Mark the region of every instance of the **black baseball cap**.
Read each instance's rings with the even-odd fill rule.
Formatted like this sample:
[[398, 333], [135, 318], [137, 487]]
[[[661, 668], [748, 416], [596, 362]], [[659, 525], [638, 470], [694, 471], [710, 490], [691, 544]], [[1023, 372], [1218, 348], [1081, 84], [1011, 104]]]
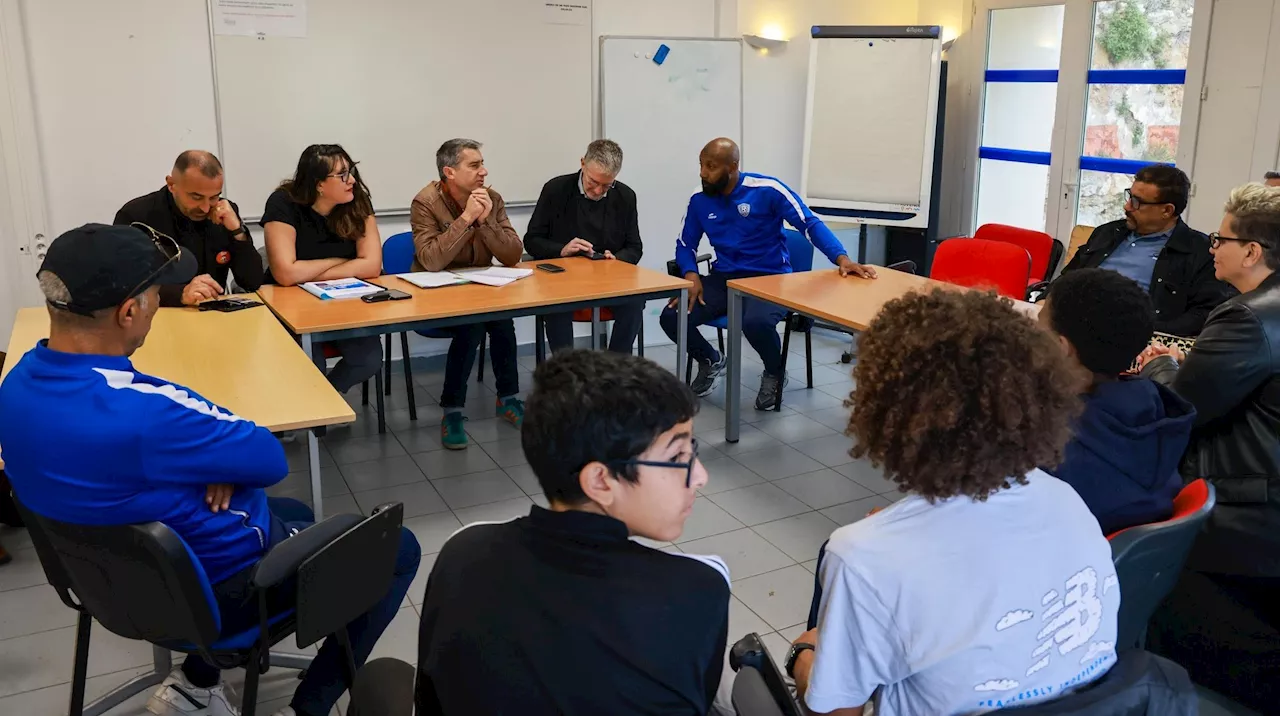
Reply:
[[135, 223], [128, 226], [89, 224], [67, 231], [51, 243], [37, 275], [48, 272], [57, 277], [66, 287], [71, 297], [69, 301], [47, 301], [53, 307], [89, 317], [96, 311], [117, 306], [154, 285], [186, 284], [197, 274], [197, 263], [191, 252], [183, 250], [174, 239], [144, 224]]

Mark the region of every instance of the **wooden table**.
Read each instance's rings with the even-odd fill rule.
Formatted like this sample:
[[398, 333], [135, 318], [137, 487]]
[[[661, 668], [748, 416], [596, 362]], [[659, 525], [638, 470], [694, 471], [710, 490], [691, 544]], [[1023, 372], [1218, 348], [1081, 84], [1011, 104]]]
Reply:
[[[877, 278], [873, 280], [841, 276], [834, 270], [812, 271], [732, 280], [727, 283], [728, 311], [726, 414], [725, 439], [736, 443], [739, 437], [741, 401], [741, 304], [744, 295], [781, 306], [804, 316], [860, 331], [866, 330], [885, 303], [914, 291], [927, 291], [937, 287], [959, 290], [969, 290], [954, 285], [890, 269], [877, 267]], [[1040, 309], [1037, 305], [1015, 300], [1015, 307], [1034, 318]]]
[[[260, 307], [229, 313], [178, 308], [159, 308], [146, 342], [131, 359], [138, 370], [187, 387], [211, 401], [274, 432], [303, 429], [354, 422], [356, 414], [267, 309]], [[8, 345], [8, 355], [0, 381], [38, 341], [49, 336], [49, 319], [46, 307], [20, 309]], [[319, 461], [315, 453], [310, 463], [313, 503], [318, 521], [322, 516]], [[308, 429], [309, 441], [316, 440]]]
[[594, 261], [579, 257], [520, 263], [519, 267], [532, 268], [543, 262], [565, 267], [563, 274], [534, 270], [533, 275], [502, 287], [468, 284], [424, 290], [394, 276], [383, 276], [371, 282], [411, 294], [412, 299], [369, 304], [359, 300], [322, 301], [297, 287], [263, 286], [258, 294], [293, 333], [301, 337], [303, 351], [309, 354], [313, 342], [447, 327], [531, 315], [557, 313], [584, 308], [595, 308], [593, 324], [598, 324], [598, 309], [603, 306], [618, 305], [642, 299], [676, 297], [682, 309], [679, 313], [677, 371], [682, 375], [685, 364], [688, 288], [691, 282], [617, 260]]

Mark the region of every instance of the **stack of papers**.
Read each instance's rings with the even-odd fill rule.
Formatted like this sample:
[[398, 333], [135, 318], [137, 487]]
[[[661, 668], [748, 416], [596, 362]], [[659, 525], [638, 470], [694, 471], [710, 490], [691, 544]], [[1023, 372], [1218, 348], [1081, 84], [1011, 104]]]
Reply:
[[398, 277], [420, 288], [433, 288], [468, 283], [476, 283], [500, 287], [529, 276], [533, 273], [533, 269], [497, 267], [491, 267], [482, 269], [434, 272], [422, 272], [399, 274]]
[[340, 279], [336, 280], [309, 282], [300, 284], [301, 288], [321, 299], [339, 299], [354, 298], [379, 292], [385, 290], [381, 287], [358, 279]]

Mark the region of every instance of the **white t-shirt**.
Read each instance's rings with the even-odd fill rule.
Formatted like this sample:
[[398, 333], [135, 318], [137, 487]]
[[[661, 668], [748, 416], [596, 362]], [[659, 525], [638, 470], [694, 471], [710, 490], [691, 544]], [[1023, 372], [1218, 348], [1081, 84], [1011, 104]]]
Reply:
[[1031, 471], [1028, 484], [1001, 490], [980, 503], [963, 496], [931, 504], [912, 494], [872, 517], [834, 531], [819, 570], [823, 587], [816, 653], [806, 700], [810, 709], [822, 713], [866, 704], [877, 687], [883, 687], [878, 714], [966, 714], [1031, 703], [1057, 697], [1104, 674], [1116, 660], [1115, 645], [1120, 591], [1108, 544], [1092, 514], [1070, 486], [1039, 470]]

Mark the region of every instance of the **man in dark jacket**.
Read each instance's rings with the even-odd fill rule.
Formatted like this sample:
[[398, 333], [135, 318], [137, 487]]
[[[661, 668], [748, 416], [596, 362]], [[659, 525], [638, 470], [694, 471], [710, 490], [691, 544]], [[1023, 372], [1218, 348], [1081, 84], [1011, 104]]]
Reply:
[[1131, 189], [1126, 190], [1125, 219], [1100, 225], [1063, 270], [1064, 274], [1082, 268], [1100, 268], [1112, 270], [1135, 281], [1150, 294], [1154, 306], [1155, 331], [1181, 336], [1197, 336], [1210, 311], [1236, 292], [1228, 285], [1216, 279], [1208, 239], [1204, 234], [1190, 228], [1180, 217], [1187, 205], [1191, 182], [1182, 171], [1167, 165], [1150, 165], [1137, 172]]
[[189, 149], [178, 156], [164, 187], [155, 192], [131, 200], [118, 211], [113, 223], [124, 226], [139, 221], [173, 238], [196, 258], [198, 275], [184, 286], [166, 286], [161, 288], [160, 301], [164, 307], [189, 306], [220, 295], [227, 287], [228, 273], [232, 274], [241, 290], [254, 291], [262, 285], [264, 272], [262, 262], [248, 229], [242, 222], [236, 205], [221, 196], [224, 181], [222, 165], [212, 153]]
[[1107, 534], [1135, 525], [1164, 520], [1173, 514], [1173, 501], [1183, 484], [1178, 468], [1191, 434], [1195, 413], [1190, 404], [1169, 389], [1150, 380], [1122, 375], [1153, 335], [1151, 301], [1138, 284], [1114, 272], [1101, 269], [1084, 269], [1061, 276], [1039, 314], [1040, 323], [1056, 333], [1068, 355], [1092, 376], [1088, 391], [1083, 395], [1084, 410], [1077, 423], [1073, 439], [1066, 446], [1062, 465], [1047, 470], [1075, 488]]
[[[636, 195], [632, 189], [615, 180], [622, 166], [623, 155], [618, 143], [603, 139], [590, 142], [579, 172], [556, 177], [545, 184], [530, 221], [524, 241], [526, 251], [538, 260], [601, 253], [606, 258], [637, 264], [642, 257], [643, 247], [639, 230]], [[615, 325], [608, 350], [630, 354], [644, 314], [644, 301], [610, 307]], [[573, 312], [544, 316], [547, 337], [553, 352], [573, 346]]]

